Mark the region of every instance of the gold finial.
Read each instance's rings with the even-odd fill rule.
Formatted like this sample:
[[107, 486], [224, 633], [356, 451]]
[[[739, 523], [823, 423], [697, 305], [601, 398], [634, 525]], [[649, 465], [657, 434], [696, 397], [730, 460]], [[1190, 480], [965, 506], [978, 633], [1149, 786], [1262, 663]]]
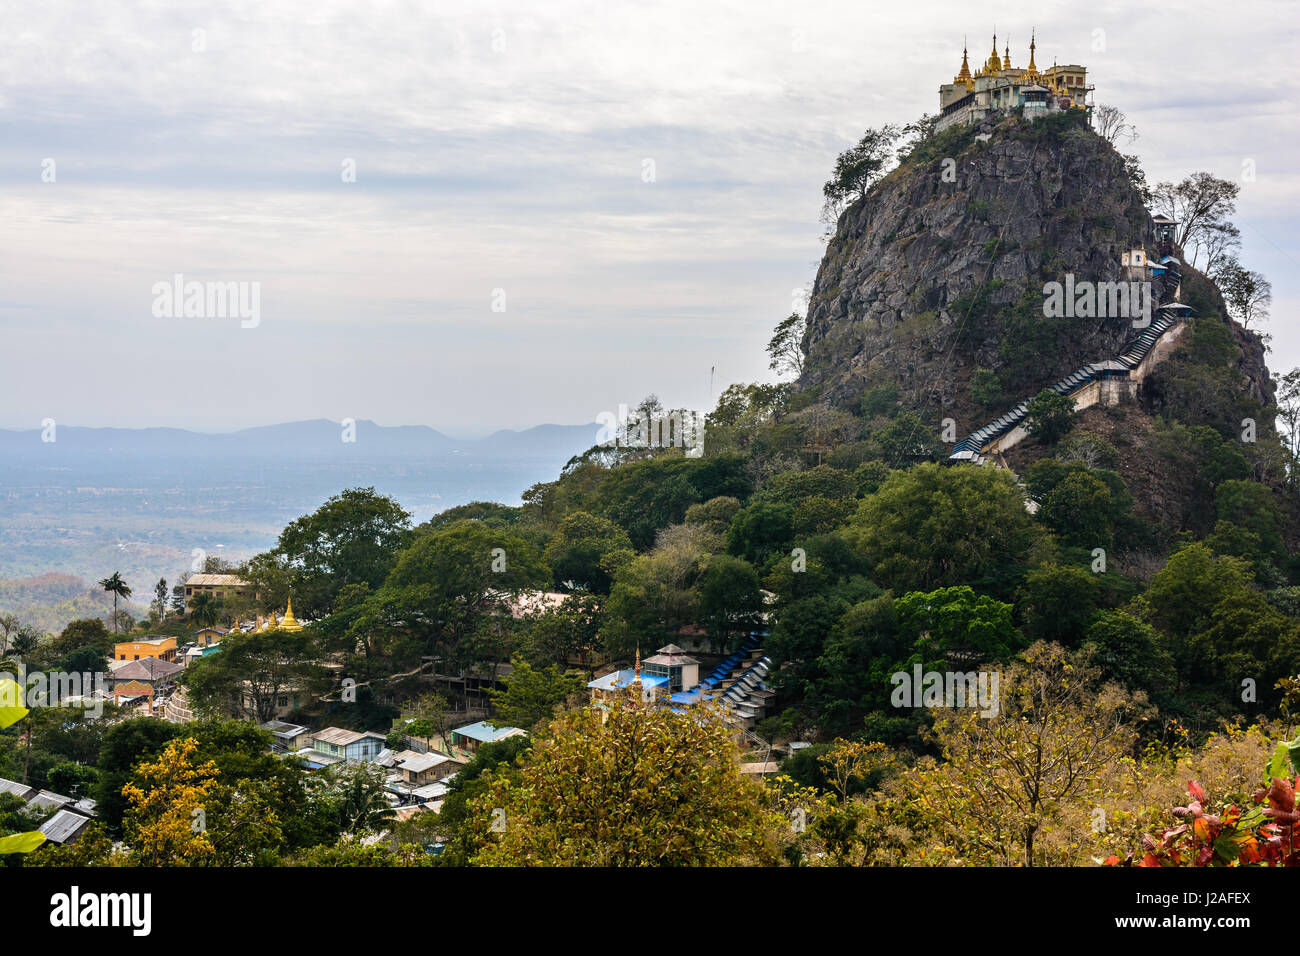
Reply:
[[965, 83], [971, 79], [971, 75], [969, 67], [967, 45], [965, 37], [963, 43], [963, 54], [961, 66], [959, 73], [954, 79], [954, 83]]
[[1009, 40], [1006, 42], [1003, 60], [1002, 62], [1003, 68], [1007, 70], [1011, 69], [1011, 63], [1009, 55]]
[[1035, 62], [1036, 36], [1036, 30], [1031, 35], [1030, 56], [1029, 63], [1026, 74], [1030, 77], [1036, 77], [1038, 73]]

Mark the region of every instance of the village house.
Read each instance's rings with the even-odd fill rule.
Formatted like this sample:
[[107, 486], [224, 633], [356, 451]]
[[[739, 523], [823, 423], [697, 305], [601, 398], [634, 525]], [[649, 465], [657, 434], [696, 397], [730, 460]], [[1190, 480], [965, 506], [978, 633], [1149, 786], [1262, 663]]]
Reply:
[[192, 642], [195, 646], [202, 647], [214, 646], [231, 633], [235, 632], [235, 628], [226, 628], [218, 626], [208, 626], [191, 631]]
[[385, 736], [371, 731], [359, 732], [337, 727], [328, 727], [310, 734], [305, 741], [309, 749], [301, 749], [296, 753], [306, 761], [309, 768], [314, 769], [342, 762], [356, 763], [373, 761], [385, 748]]
[[[247, 596], [248, 583], [237, 575], [221, 573], [198, 573], [190, 575], [184, 585], [184, 596], [187, 613], [194, 597], [201, 593], [208, 593], [216, 597], [232, 595], [242, 598]], [[253, 594], [255, 601], [257, 595]]]
[[638, 648], [633, 669], [616, 670], [588, 682], [591, 703], [603, 711], [608, 712], [610, 704], [617, 700], [626, 700], [630, 697], [642, 703], [650, 703], [661, 697], [672, 694], [672, 678], [675, 673], [681, 681], [683, 668], [691, 667], [692, 687], [698, 675], [698, 662], [684, 654], [681, 648], [671, 644], [661, 648], [657, 656], [659, 663], [656, 667], [659, 673], [650, 673], [643, 669]]
[[95, 801], [87, 798], [79, 799], [45, 790], [40, 790], [0, 777], [0, 793], [10, 793], [27, 802], [27, 810], [37, 815], [52, 814], [38, 827], [48, 841], [57, 844], [70, 844], [75, 842], [97, 814]]
[[120, 705], [123, 701], [142, 697], [148, 699], [149, 714], [154, 714], [154, 697], [172, 684], [177, 674], [183, 671], [183, 665], [150, 657], [130, 661], [113, 670], [110, 676], [115, 703]]
[[450, 736], [453, 749], [472, 755], [476, 753], [481, 745], [517, 736], [526, 736], [526, 731], [519, 728], [505, 726], [496, 728], [486, 721], [479, 722], [451, 730]]
[[61, 809], [39, 826], [39, 830], [49, 842], [62, 845], [71, 845], [79, 839], [85, 829], [92, 822], [90, 818], [66, 809]]
[[213, 644], [209, 646], [186, 646], [182, 651], [180, 655], [180, 663], [185, 667], [187, 667], [197, 660], [210, 656], [220, 651], [221, 647], [220, 644]]
[[269, 731], [272, 735], [272, 746], [273, 752], [281, 754], [291, 754], [309, 746], [311, 735], [307, 727], [274, 719], [258, 725], [263, 729]]
[[118, 661], [133, 661], [145, 658], [153, 658], [165, 661], [174, 661], [177, 656], [177, 638], [173, 636], [149, 635], [138, 639], [120, 642], [114, 645], [114, 659]]
[[457, 772], [466, 763], [448, 755], [435, 752], [421, 753], [411, 750], [403, 750], [389, 755], [386, 759], [380, 759], [380, 763], [396, 771], [401, 783], [411, 788], [422, 787], [440, 780]]
[[0, 778], [0, 793], [9, 793], [25, 801], [29, 800], [36, 792], [36, 788], [6, 779]]
[[[273, 704], [271, 715], [272, 719], [280, 720], [301, 709], [305, 690], [298, 686], [280, 687]], [[242, 704], [246, 713], [258, 713], [258, 700], [249, 683], [245, 680], [242, 691]]]

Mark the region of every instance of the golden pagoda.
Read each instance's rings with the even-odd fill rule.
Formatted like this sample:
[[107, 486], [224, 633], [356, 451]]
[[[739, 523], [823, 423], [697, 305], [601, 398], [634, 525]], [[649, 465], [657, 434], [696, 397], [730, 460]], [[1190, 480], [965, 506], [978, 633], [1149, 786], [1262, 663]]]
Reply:
[[1061, 83], [1060, 77], [1056, 61], [1054, 59], [1051, 77], [1048, 86], [1051, 91], [1054, 95], [1062, 96], [1067, 95], [1067, 91]]
[[992, 51], [983, 71], [983, 73], [992, 75], [998, 73], [1003, 69], [1001, 59], [998, 54], [996, 48], [996, 33], [994, 33]]
[[297, 632], [303, 629], [302, 625], [295, 618], [292, 611], [292, 600], [289, 596], [285, 615], [279, 626], [280, 629], [290, 632]]
[[1030, 56], [1028, 66], [1023, 78], [1024, 82], [1029, 83], [1036, 83], [1041, 80], [1041, 76], [1035, 64], [1036, 32], [1031, 34]]
[[961, 84], [965, 86], [969, 89], [973, 89], [974, 85], [974, 81], [969, 68], [967, 47], [964, 40], [963, 49], [963, 56], [960, 71], [954, 78], [954, 84]]
[[965, 39], [960, 71], [950, 82], [939, 86], [939, 111], [934, 128], [940, 131], [952, 125], [976, 125], [995, 115], [1017, 115], [1032, 122], [1045, 115], [1067, 109], [1090, 110], [1087, 98], [1094, 88], [1087, 83], [1087, 70], [1082, 64], [1055, 64], [1043, 70], [1038, 67], [1036, 59], [1036, 29], [1031, 32], [1028, 66], [1024, 68], [1014, 67], [1010, 54], [1010, 42], [1004, 38], [1003, 50], [999, 53], [995, 31], [989, 55], [972, 70]]

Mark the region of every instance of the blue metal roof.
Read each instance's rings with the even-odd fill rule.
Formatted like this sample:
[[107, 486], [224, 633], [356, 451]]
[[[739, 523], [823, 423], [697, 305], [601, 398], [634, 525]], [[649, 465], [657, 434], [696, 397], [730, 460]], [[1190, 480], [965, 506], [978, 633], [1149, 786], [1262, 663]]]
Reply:
[[[587, 684], [587, 688], [608, 691], [627, 688], [635, 678], [635, 669], [625, 669], [610, 673]], [[668, 683], [669, 678], [663, 676], [646, 674], [643, 670], [641, 681], [643, 687], [657, 688]]]

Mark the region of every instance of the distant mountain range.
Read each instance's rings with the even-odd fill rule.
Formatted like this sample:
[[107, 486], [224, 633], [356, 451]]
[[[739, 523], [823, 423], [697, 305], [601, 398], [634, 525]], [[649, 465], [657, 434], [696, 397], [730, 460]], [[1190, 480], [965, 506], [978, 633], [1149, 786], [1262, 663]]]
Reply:
[[43, 441], [43, 429], [0, 430], [0, 456], [9, 463], [45, 463], [89, 456], [174, 457], [227, 458], [231, 456], [271, 456], [334, 460], [383, 459], [431, 460], [456, 455], [486, 458], [537, 456], [564, 461], [595, 444], [600, 425], [540, 425], [520, 431], [500, 430], [482, 439], [455, 439], [429, 426], [382, 426], [366, 419], [346, 424], [320, 419], [249, 428], [225, 433], [207, 433], [164, 427], [138, 429], [60, 425], [54, 431], [54, 442]]
[[0, 578], [27, 578], [61, 571], [91, 582], [120, 570], [134, 587], [151, 587], [163, 575], [173, 583], [186, 572], [196, 551], [238, 561], [270, 546], [285, 525], [347, 487], [372, 487], [397, 499], [419, 523], [450, 507], [481, 499], [515, 505], [532, 484], [553, 480], [566, 461], [596, 444], [599, 425], [543, 425], [519, 431], [502, 430], [478, 439], [454, 439], [428, 426], [381, 426], [365, 419], [350, 425], [320, 419], [210, 434], [174, 428], [95, 428], [59, 424], [51, 442], [43, 441], [42, 429], [0, 430]]

